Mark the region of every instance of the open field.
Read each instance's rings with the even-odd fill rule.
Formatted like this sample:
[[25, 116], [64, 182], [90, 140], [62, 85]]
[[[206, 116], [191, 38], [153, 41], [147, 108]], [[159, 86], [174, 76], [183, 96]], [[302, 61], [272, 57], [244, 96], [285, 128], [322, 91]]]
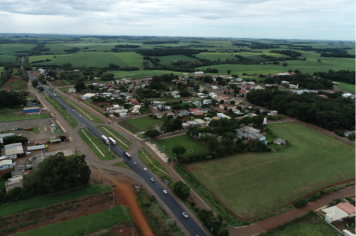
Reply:
[[183, 75], [183, 73], [182, 72], [178, 72], [161, 70], [140, 70], [138, 71], [108, 71], [108, 73], [110, 73], [114, 74], [114, 77], [117, 78], [127, 78], [138, 79], [145, 78], [149, 76], [153, 76], [166, 74], [170, 74], [172, 73], [178, 75]]
[[[5, 55], [15, 55], [15, 56], [20, 53], [16, 53], [16, 51], [27, 51], [31, 49], [36, 46], [36, 44], [32, 44], [14, 43], [11, 43], [7, 44], [0, 44], [0, 52], [4, 54]], [[21, 53], [19, 54], [23, 54], [25, 53]], [[0, 60], [0, 61], [4, 61], [2, 60]], [[16, 60], [16, 57], [15, 58]]]
[[341, 82], [337, 82], [341, 84], [336, 86], [343, 90], [347, 92], [354, 93], [355, 93], [355, 86], [356, 85], [347, 83]]
[[7, 215], [14, 214], [25, 210], [29, 210], [44, 207], [62, 202], [68, 201], [77, 198], [85, 197], [86, 196], [100, 193], [112, 190], [111, 186], [107, 186], [100, 183], [90, 184], [78, 189], [57, 194], [49, 195], [42, 196], [22, 201], [0, 205], [0, 217]]
[[[33, 56], [29, 57], [29, 62], [49, 59], [52, 61], [44, 62], [40, 62], [37, 64], [50, 65], [54, 65], [52, 64], [61, 65], [65, 63], [69, 63], [76, 67], [80, 67], [84, 66], [88, 67], [92, 66], [93, 67], [108, 67], [109, 63], [113, 63], [121, 67], [137, 67], [141, 68], [143, 61], [143, 57], [139, 54], [132, 52], [115, 53], [109, 52], [79, 52], [77, 53], [68, 54], [60, 55], [56, 55], [54, 59], [53, 55], [39, 56]], [[32, 65], [36, 67], [36, 63]]]
[[172, 55], [168, 56], [159, 56], [153, 57], [160, 59], [160, 64], [165, 65], [169, 65], [173, 63], [171, 62], [178, 61], [187, 61], [191, 62], [198, 61], [197, 59], [193, 58], [183, 55]]
[[15, 234], [13, 235], [20, 236], [45, 236], [52, 235], [55, 231], [55, 235], [62, 236], [71, 236], [82, 235], [97, 231], [101, 229], [107, 228], [114, 225], [122, 223], [126, 221], [130, 220], [124, 212], [124, 208], [122, 206], [118, 206], [101, 212], [86, 216], [65, 221], [55, 224], [46, 226], [36, 229], [20, 233]]
[[2, 86], [2, 88], [9, 91], [10, 90], [28, 90], [28, 83], [21, 78], [17, 77], [19, 78], [9, 78], [6, 83]]
[[306, 218], [302, 220], [289, 224], [285, 227], [282, 229], [273, 229], [267, 233], [267, 236], [294, 236], [298, 235], [309, 236], [336, 236], [340, 235], [338, 232], [323, 219], [319, 216], [315, 215], [311, 216], [309, 216]]
[[65, 108], [64, 108], [54, 99], [46, 93], [43, 93], [43, 95], [45, 98], [56, 110], [66, 121], [72, 128], [76, 128], [78, 125], [78, 124], [77, 120], [68, 113]]
[[114, 139], [117, 143], [117, 145], [118, 145], [124, 149], [124, 150], [128, 150], [132, 145], [132, 143], [121, 134], [111, 128], [107, 126], [97, 126], [97, 128], [101, 130], [105, 135]]
[[93, 114], [89, 112], [85, 109], [82, 107], [80, 107], [76, 104], [70, 100], [60, 95], [57, 95], [62, 99], [69, 105], [77, 111], [83, 115], [90, 121], [92, 121], [98, 123], [106, 123], [100, 119]]
[[163, 124], [163, 120], [161, 119], [156, 119], [149, 117], [141, 117], [143, 118], [139, 118], [126, 120], [126, 122], [138, 129], [142, 131], [147, 130], [153, 126], [157, 125], [160, 126]]
[[109, 152], [109, 149], [107, 145], [105, 144], [90, 132], [85, 129], [82, 129], [78, 130], [78, 133], [83, 140], [91, 149], [100, 160], [104, 161], [116, 159], [117, 157], [113, 152]]
[[46, 113], [44, 114], [28, 116], [22, 114], [24, 113], [17, 113], [6, 111], [0, 111], [0, 122], [18, 121], [25, 120], [31, 120], [36, 119], [49, 118], [52, 117], [48, 114]]
[[187, 166], [187, 170], [201, 183], [208, 189], [226, 206], [238, 216], [248, 219], [259, 217], [275, 211], [308, 194], [323, 187], [354, 178], [355, 172], [355, 161], [354, 156], [355, 148], [342, 142], [295, 123], [269, 124], [268, 126], [277, 136], [289, 141], [291, 145], [277, 152], [265, 153], [249, 153], [237, 155], [226, 158], [192, 164]]
[[16, 58], [17, 58], [16, 56], [8, 55], [0, 55], [0, 61], [3, 62], [15, 62]]
[[164, 151], [165, 152], [170, 155], [175, 156], [177, 155], [172, 153], [172, 148], [175, 146], [180, 145], [186, 148], [186, 153], [181, 156], [186, 156], [195, 154], [206, 153], [207, 149], [204, 145], [204, 144], [191, 138], [191, 137], [186, 134], [183, 135], [177, 136], [170, 138], [158, 140], [157, 142], [161, 147], [165, 146]]

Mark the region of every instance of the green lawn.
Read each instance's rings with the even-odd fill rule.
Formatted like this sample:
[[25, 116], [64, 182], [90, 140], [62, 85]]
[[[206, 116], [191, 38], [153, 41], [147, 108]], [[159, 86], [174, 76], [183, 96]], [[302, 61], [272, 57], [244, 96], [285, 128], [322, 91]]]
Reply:
[[65, 221], [55, 224], [46, 226], [32, 230], [15, 234], [13, 235], [20, 236], [46, 236], [50, 235], [65, 236], [73, 236], [82, 235], [97, 231], [106, 228], [131, 220], [131, 216], [128, 216], [122, 206], [118, 206], [101, 212], [90, 215], [69, 220]]
[[77, 131], [79, 132], [78, 133], [83, 140], [91, 149], [100, 160], [104, 161], [116, 159], [118, 157], [111, 151], [110, 153], [108, 146], [105, 144], [94, 135], [90, 132], [85, 129], [81, 129]]
[[65, 108], [62, 107], [55, 99], [50, 96], [45, 92], [44, 91], [43, 95], [45, 98], [56, 110], [66, 121], [72, 128], [76, 128], [78, 125], [78, 124], [77, 120], [68, 113]]
[[0, 112], [0, 122], [18, 121], [26, 120], [41, 119], [45, 118], [49, 118], [52, 117], [48, 114], [35, 115], [29, 116], [20, 116], [14, 115], [16, 114], [2, 112], [1, 114]]
[[340, 235], [333, 227], [328, 224], [325, 220], [318, 216], [308, 216], [307, 218], [297, 222], [289, 224], [285, 227], [282, 229], [273, 229], [266, 234], [266, 236], [298, 236], [296, 235], [305, 236], [336, 236]]
[[100, 183], [95, 184], [90, 184], [78, 189], [62, 193], [42, 196], [22, 201], [14, 202], [15, 203], [4, 204], [0, 205], [0, 217], [7, 215], [14, 214], [26, 210], [34, 209], [56, 204], [62, 202], [68, 201], [77, 198], [79, 198], [108, 191], [112, 189], [110, 186], [104, 185]]
[[128, 150], [132, 145], [132, 143], [121, 134], [111, 128], [107, 126], [97, 126], [97, 128], [101, 130], [104, 134], [114, 139], [117, 143], [117, 145], [118, 145], [124, 149], [124, 150]]
[[[84, 66], [89, 67], [108, 67], [109, 63], [113, 63], [121, 67], [137, 67], [142, 68], [143, 64], [143, 56], [134, 52], [112, 53], [114, 52], [80, 52], [76, 53], [60, 55], [55, 55], [55, 58], [53, 58], [53, 55], [39, 56], [33, 56], [29, 57], [30, 63], [34, 61], [50, 59], [52, 61], [37, 63], [43, 65], [53, 65], [51, 64], [61, 65], [64, 63], [69, 63], [76, 67], [80, 67]], [[35, 64], [31, 65], [36, 66], [36, 62]]]
[[163, 120], [161, 119], [156, 119], [149, 117], [141, 117], [143, 118], [139, 118], [126, 120], [126, 122], [133, 126], [142, 131], [147, 130], [153, 126], [157, 125], [160, 126], [163, 124]]
[[336, 86], [343, 90], [347, 92], [354, 93], [355, 93], [355, 86], [356, 85], [347, 83], [341, 82], [337, 82], [341, 84]]
[[246, 218], [255, 218], [279, 209], [289, 204], [293, 201], [318, 189], [346, 180], [352, 179], [355, 174], [355, 161], [354, 156], [355, 148], [349, 145], [296, 123], [269, 124], [268, 126], [277, 136], [289, 141], [291, 145], [277, 152], [265, 153], [249, 153], [237, 155], [231, 157], [204, 162], [191, 164], [187, 168], [196, 179], [205, 186], [226, 206], [238, 216]]
[[80, 106], [76, 104], [70, 100], [60, 95], [58, 95], [60, 98], [73, 108], [83, 115], [84, 117], [90, 121], [92, 121], [98, 123], [106, 123], [103, 121], [93, 114], [89, 112], [81, 106]]
[[117, 162], [119, 163], [112, 164], [112, 165], [124, 168], [130, 169], [131, 171], [131, 168], [124, 162]]
[[181, 156], [186, 156], [196, 154], [205, 153], [207, 152], [207, 148], [205, 147], [203, 143], [193, 139], [189, 136], [190, 135], [185, 134], [184, 135], [176, 136], [171, 138], [159, 140], [156, 142], [162, 147], [167, 154], [177, 157], [175, 156], [177, 155], [172, 153], [172, 148], [175, 146], [180, 145], [186, 148], [186, 153]]
[[153, 57], [160, 59], [160, 64], [165, 65], [169, 65], [173, 63], [171, 62], [178, 61], [187, 61], [191, 62], [198, 61], [198, 59], [193, 58], [183, 55], [172, 55], [168, 56], [161, 56]]

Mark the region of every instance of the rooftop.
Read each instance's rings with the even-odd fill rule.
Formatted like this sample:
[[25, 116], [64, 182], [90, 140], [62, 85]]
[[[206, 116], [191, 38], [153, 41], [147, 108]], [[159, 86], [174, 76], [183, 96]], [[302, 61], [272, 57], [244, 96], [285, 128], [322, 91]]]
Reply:
[[24, 151], [23, 148], [22, 143], [15, 143], [13, 144], [5, 145], [5, 155], [21, 154], [25, 152]]

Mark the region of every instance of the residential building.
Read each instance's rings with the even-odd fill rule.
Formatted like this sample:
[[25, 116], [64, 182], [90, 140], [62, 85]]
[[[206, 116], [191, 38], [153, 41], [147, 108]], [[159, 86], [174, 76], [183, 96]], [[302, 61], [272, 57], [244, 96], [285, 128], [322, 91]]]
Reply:
[[274, 110], [272, 110], [268, 113], [267, 114], [267, 115], [272, 116], [277, 116], [278, 115], [278, 111]]
[[179, 112], [179, 116], [183, 116], [190, 115], [190, 112], [187, 110], [182, 110]]
[[217, 117], [219, 118], [223, 118], [230, 119], [232, 118], [228, 116], [223, 113], [217, 113]]
[[197, 122], [199, 126], [203, 127], [206, 126], [206, 122], [204, 120], [200, 119], [195, 119], [195, 122]]
[[232, 108], [234, 108], [234, 106], [233, 105], [222, 103], [224, 104], [220, 104], [219, 107], [221, 110], [224, 110], [226, 106], [227, 110], [228, 110]]
[[293, 93], [300, 95], [304, 93], [304, 91], [302, 90], [293, 90]]
[[199, 101], [195, 101], [191, 103], [197, 106], [197, 107], [201, 107], [202, 105], [203, 104]]
[[230, 94], [234, 93], [234, 90], [230, 89], [223, 89], [221, 93], [224, 94]]
[[298, 89], [299, 88], [299, 84], [295, 85], [293, 84], [289, 84], [289, 88], [294, 89]]
[[195, 121], [187, 121], [186, 123], [190, 126], [199, 126], [199, 124]]
[[194, 75], [203, 75], [204, 73], [204, 71], [198, 71], [194, 72]]
[[11, 168], [13, 167], [12, 160], [4, 160], [0, 161], [0, 170]]
[[97, 95], [94, 93], [87, 93], [81, 96], [82, 99], [91, 99], [89, 98], [93, 97]]
[[68, 92], [72, 93], [76, 93], [76, 89], [74, 88], [69, 88]]
[[286, 141], [280, 138], [276, 138], [274, 141], [275, 144], [282, 145], [286, 145]]
[[5, 145], [4, 150], [5, 148], [5, 154], [7, 157], [10, 156], [16, 155], [18, 157], [20, 155], [24, 154], [24, 152], [23, 148], [22, 143], [15, 143], [11, 144]]
[[210, 99], [204, 99], [203, 102], [204, 105], [208, 105], [212, 103], [212, 100]]
[[236, 135], [238, 138], [242, 138], [243, 137], [248, 139], [252, 139], [256, 140], [263, 141], [266, 139], [265, 136], [264, 136], [260, 134], [260, 130], [256, 129], [253, 128], [248, 126], [244, 126], [244, 127], [237, 129], [236, 130]]

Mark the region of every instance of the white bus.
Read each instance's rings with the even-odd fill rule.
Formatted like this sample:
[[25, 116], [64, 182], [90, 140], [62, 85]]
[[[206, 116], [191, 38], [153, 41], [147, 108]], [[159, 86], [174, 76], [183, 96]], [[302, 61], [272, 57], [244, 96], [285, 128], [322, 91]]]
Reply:
[[116, 141], [112, 138], [110, 137], [108, 138], [112, 145], [116, 145]]

